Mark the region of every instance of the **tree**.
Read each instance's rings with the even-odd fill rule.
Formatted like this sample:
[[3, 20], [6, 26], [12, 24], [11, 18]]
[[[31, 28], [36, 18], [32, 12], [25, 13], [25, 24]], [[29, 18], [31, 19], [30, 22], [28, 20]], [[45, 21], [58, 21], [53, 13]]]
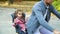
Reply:
[[60, 10], [60, 0], [54, 0], [53, 5], [59, 12]]

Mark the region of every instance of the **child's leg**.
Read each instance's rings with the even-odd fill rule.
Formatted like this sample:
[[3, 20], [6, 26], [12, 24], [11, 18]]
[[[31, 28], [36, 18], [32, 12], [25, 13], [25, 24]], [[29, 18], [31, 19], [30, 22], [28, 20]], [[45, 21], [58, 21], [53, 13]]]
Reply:
[[20, 29], [22, 28], [18, 25], [17, 31], [18, 29], [18, 34], [25, 34], [25, 32]]
[[16, 25], [15, 28], [17, 34], [21, 28], [19, 25]]
[[26, 32], [26, 34], [28, 34], [27, 29], [25, 30]]
[[27, 34], [21, 30], [17, 33], [20, 34]]
[[54, 33], [41, 26], [40, 30], [39, 30], [41, 34], [52, 34]]

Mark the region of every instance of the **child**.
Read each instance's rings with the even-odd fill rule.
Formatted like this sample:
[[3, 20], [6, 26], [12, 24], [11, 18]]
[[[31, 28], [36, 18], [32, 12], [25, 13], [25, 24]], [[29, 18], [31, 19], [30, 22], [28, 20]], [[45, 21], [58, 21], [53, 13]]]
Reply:
[[17, 28], [18, 34], [26, 34], [26, 33], [25, 29], [26, 31], [25, 23], [25, 18], [24, 14], [22, 10], [17, 10], [17, 11], [16, 15], [15, 13], [16, 17], [14, 20], [15, 26]]

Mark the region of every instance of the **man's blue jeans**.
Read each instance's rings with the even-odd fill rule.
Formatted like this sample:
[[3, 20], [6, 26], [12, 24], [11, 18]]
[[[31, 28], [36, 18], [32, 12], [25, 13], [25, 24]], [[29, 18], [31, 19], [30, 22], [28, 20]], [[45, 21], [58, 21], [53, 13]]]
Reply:
[[54, 34], [54, 33], [48, 30], [42, 26], [41, 26], [39, 30], [41, 34]]
[[35, 32], [33, 33], [29, 31], [29, 28], [28, 30], [28, 34], [54, 34], [54, 33], [48, 30], [42, 26], [39, 26]]

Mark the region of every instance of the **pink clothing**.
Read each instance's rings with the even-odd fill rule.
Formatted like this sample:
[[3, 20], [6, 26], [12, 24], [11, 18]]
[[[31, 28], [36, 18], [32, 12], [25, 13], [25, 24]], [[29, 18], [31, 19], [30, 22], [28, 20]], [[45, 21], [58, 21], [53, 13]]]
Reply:
[[17, 24], [22, 28], [20, 29], [24, 31], [25, 30], [25, 26], [24, 22], [26, 21], [22, 20], [19, 20], [17, 17], [16, 20], [16, 24]]

